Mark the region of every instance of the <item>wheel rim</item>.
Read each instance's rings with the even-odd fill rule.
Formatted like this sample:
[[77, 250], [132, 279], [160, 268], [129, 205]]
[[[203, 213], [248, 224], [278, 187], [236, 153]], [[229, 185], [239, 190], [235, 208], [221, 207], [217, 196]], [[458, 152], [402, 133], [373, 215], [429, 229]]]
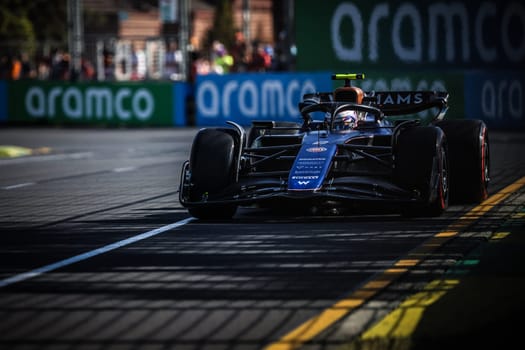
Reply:
[[442, 149], [441, 154], [441, 161], [442, 165], [441, 176], [441, 206], [443, 209], [446, 207], [446, 203], [448, 196], [449, 187], [448, 174], [448, 166], [447, 157], [446, 153], [444, 149]]
[[485, 139], [483, 143], [483, 168], [484, 174], [483, 178], [485, 186], [489, 181], [490, 180], [489, 175], [489, 155], [488, 144]]
[[487, 191], [490, 173], [489, 175], [490, 168], [489, 165], [489, 146], [486, 134], [486, 130], [484, 127], [480, 136], [481, 140], [481, 172], [482, 170], [481, 177], [481, 200], [484, 200], [488, 195]]

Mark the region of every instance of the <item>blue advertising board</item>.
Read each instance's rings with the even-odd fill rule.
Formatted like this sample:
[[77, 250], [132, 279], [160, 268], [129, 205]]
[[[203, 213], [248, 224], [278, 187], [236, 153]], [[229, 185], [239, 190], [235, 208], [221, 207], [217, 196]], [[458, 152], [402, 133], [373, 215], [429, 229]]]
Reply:
[[253, 120], [301, 121], [298, 105], [304, 94], [319, 91], [332, 91], [331, 72], [316, 72], [314, 73], [272, 73], [264, 74], [256, 73], [217, 75], [202, 75], [197, 77], [195, 89], [196, 119], [194, 123], [198, 126], [223, 126], [229, 120], [244, 126], [249, 126]]
[[175, 101], [173, 108], [173, 126], [187, 126], [187, 100], [191, 97], [192, 93], [192, 88], [191, 84], [183, 82], [173, 82], [173, 88], [172, 92], [173, 96], [173, 101]]
[[465, 117], [469, 119], [483, 119], [489, 128], [500, 129], [516, 129], [525, 130], [525, 111], [524, 107], [525, 99], [525, 73], [509, 72], [496, 72], [475, 71], [465, 73], [464, 96], [465, 94]]

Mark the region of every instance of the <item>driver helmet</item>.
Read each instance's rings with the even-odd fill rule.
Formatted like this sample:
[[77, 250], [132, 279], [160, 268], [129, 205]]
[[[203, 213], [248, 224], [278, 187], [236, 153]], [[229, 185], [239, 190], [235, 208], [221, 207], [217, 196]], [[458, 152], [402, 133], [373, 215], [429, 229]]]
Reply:
[[350, 110], [340, 111], [335, 117], [334, 122], [334, 129], [340, 131], [350, 130], [355, 128], [357, 125], [358, 117], [356, 111]]

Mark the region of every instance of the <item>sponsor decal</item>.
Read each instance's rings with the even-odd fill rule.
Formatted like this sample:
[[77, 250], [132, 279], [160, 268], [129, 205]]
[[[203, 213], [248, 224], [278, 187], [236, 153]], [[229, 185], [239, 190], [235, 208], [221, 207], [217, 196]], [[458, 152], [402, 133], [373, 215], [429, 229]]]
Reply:
[[312, 153], [321, 153], [327, 151], [327, 148], [323, 147], [309, 147], [311, 148], [307, 148], [306, 151]]
[[404, 104], [419, 104], [424, 101], [423, 97], [423, 93], [419, 92], [388, 92], [390, 93], [377, 94], [376, 98], [378, 104], [384, 105], [393, 104], [391, 105], [397, 104], [395, 105]]
[[[295, 161], [289, 176], [289, 190], [298, 190], [302, 191], [307, 190], [315, 190], [321, 188], [324, 177], [330, 165], [330, 161], [338, 148], [335, 144], [328, 144], [324, 147], [320, 146], [308, 147], [301, 149], [298, 157]], [[311, 139], [307, 142], [314, 143], [314, 139]], [[308, 181], [308, 183], [299, 183], [299, 181]]]
[[319, 176], [315, 176], [311, 175], [309, 176], [292, 176], [292, 178], [293, 180], [308, 179], [314, 180], [319, 178]]

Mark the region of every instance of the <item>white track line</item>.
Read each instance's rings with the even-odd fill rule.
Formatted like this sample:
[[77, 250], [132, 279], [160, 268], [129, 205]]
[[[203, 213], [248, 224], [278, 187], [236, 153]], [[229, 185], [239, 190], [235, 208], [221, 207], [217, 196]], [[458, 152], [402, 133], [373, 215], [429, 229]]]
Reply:
[[129, 166], [131, 167], [125, 167], [117, 168], [113, 169], [113, 172], [119, 173], [121, 172], [125, 172], [132, 171], [137, 169], [137, 167]]
[[9, 190], [19, 188], [35, 185], [35, 183], [33, 182], [27, 182], [29, 183], [24, 183], [13, 185], [2, 187], [2, 189], [7, 190]]
[[135, 236], [113, 243], [91, 251], [63, 260], [23, 273], [15, 275], [6, 279], [0, 280], [0, 288], [35, 277], [48, 272], [73, 264], [116, 249], [151, 237], [184, 225], [192, 221], [194, 219], [190, 217], [185, 219]]

